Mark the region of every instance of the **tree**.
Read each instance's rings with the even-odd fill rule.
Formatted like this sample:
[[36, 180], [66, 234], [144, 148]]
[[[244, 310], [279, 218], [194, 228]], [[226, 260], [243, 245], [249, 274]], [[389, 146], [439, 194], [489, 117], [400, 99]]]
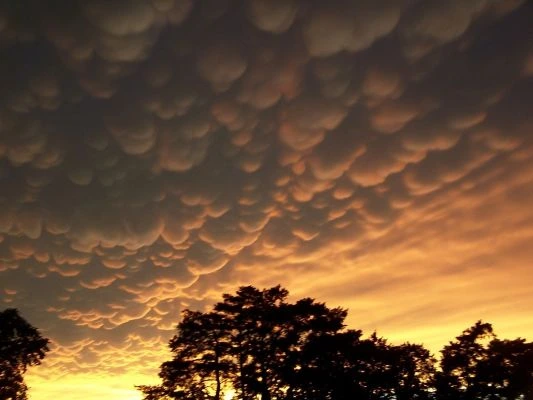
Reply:
[[261, 291], [251, 286], [239, 288], [236, 295], [224, 295], [224, 301], [215, 305], [215, 310], [223, 314], [231, 333], [232, 349], [237, 373], [234, 380], [234, 384], [242, 399], [256, 398], [258, 396], [265, 400], [295, 397], [300, 387], [297, 375], [303, 364], [299, 356], [301, 350], [311, 338], [339, 331], [344, 327], [343, 322], [346, 315], [346, 310], [328, 308], [323, 304], [308, 298], [302, 299], [294, 304], [287, 303], [288, 291], [278, 286]]
[[533, 400], [533, 344], [522, 339], [508, 340], [497, 340], [490, 324], [478, 322], [443, 348], [439, 371], [431, 353], [421, 345], [408, 343], [392, 344], [375, 333], [364, 339], [361, 330], [346, 329], [344, 322], [348, 312], [341, 308], [331, 308], [310, 298], [305, 298], [292, 303], [288, 301], [288, 291], [279, 286], [262, 290], [251, 286], [242, 287], [234, 294], [228, 294], [208, 312], [185, 311], [176, 333], [169, 343], [174, 358], [162, 364], [160, 374], [162, 385], [139, 387], [146, 400], [192, 399], [205, 400], [222, 400], [227, 389], [234, 393], [236, 400], [481, 400]]
[[441, 370], [437, 375], [437, 396], [438, 400], [458, 399], [472, 399], [491, 400], [495, 399], [516, 400], [533, 398], [533, 343], [526, 343], [525, 339], [505, 340], [497, 339], [490, 324], [478, 321], [475, 325], [465, 331], [452, 342], [442, 350]]
[[488, 399], [522, 399], [533, 400], [533, 343], [527, 343], [524, 339], [520, 338], [513, 340], [500, 340], [496, 338], [489, 343], [488, 349], [488, 357], [479, 364], [478, 373], [479, 386], [483, 388], [483, 398]]
[[[341, 308], [330, 309], [323, 303], [319, 303], [310, 298], [305, 298], [286, 306], [289, 310], [287, 320], [283, 326], [279, 328], [280, 332], [287, 331], [287, 356], [284, 363], [280, 366], [283, 385], [286, 389], [286, 396], [280, 398], [295, 399], [303, 399], [322, 398], [329, 391], [324, 378], [324, 367], [327, 363], [327, 359], [323, 357], [325, 348], [335, 349], [335, 343], [339, 341], [342, 331], [345, 327], [344, 321], [348, 312]], [[318, 350], [322, 346], [322, 351]]]
[[356, 355], [360, 350], [362, 331], [349, 330], [344, 332], [336, 332], [335, 334], [312, 336], [303, 347], [300, 355], [302, 368], [296, 375], [299, 386], [296, 399], [300, 400], [309, 399], [336, 399], [341, 400], [356, 399], [365, 399], [364, 395], [365, 391], [361, 386], [358, 378], [359, 368], [357, 360], [361, 357]]
[[231, 344], [230, 353], [234, 360], [234, 364], [236, 372], [233, 384], [243, 399], [253, 398], [258, 394], [265, 400], [270, 400], [280, 386], [281, 382], [279, 372], [275, 367], [286, 358], [286, 331], [282, 331], [281, 327], [287, 319], [286, 300], [288, 292], [279, 286], [261, 291], [251, 286], [239, 288], [236, 295], [223, 295], [224, 301], [215, 305], [215, 311], [223, 315], [227, 330], [231, 338]]
[[262, 290], [251, 286], [242, 287], [234, 294], [226, 294], [208, 313], [185, 311], [177, 333], [170, 342], [173, 359], [162, 364], [160, 374], [162, 385], [155, 387], [139, 387], [147, 400], [172, 399], [221, 399], [225, 387], [230, 387], [239, 400], [304, 400], [393, 399], [397, 398], [427, 399], [423, 395], [429, 384], [433, 359], [424, 347], [415, 345], [392, 346], [375, 334], [363, 341], [361, 331], [345, 329], [344, 321], [348, 312], [341, 308], [331, 308], [310, 298], [305, 298], [293, 303], [287, 301], [288, 291], [279, 286]]
[[332, 336], [342, 329], [346, 311], [341, 309], [329, 309], [323, 304], [307, 298], [290, 305], [286, 300], [289, 292], [278, 286], [263, 290], [248, 286], [239, 289], [235, 295], [224, 294], [223, 301], [216, 304], [213, 311], [207, 313], [184, 311], [183, 320], [178, 325], [178, 332], [169, 343], [174, 359], [162, 364], [160, 374], [162, 385], [155, 387], [144, 386], [139, 388], [144, 394], [146, 400], [169, 398], [178, 399], [221, 399], [225, 387], [229, 386], [236, 392], [239, 399], [248, 400], [260, 398], [266, 400], [296, 398], [303, 392], [306, 385], [298, 371], [302, 370], [305, 360], [301, 355], [308, 343], [322, 336]]
[[29, 366], [38, 365], [49, 350], [48, 346], [49, 340], [41, 336], [38, 330], [21, 317], [16, 309], [7, 309], [0, 312], [0, 400], [25, 400], [27, 397], [27, 388], [24, 383], [23, 376]]
[[169, 347], [174, 355], [173, 359], [162, 364], [160, 374], [163, 381], [162, 386], [142, 386], [138, 387], [144, 394], [146, 400], [167, 398], [178, 399], [211, 399], [218, 400], [222, 399], [224, 382], [232, 366], [228, 359], [228, 335], [227, 330], [220, 315], [214, 312], [208, 313], [195, 312], [187, 310], [183, 312], [183, 318], [177, 327], [178, 334], [170, 340]]
[[450, 399], [458, 400], [475, 398], [475, 394], [481, 392], [476, 379], [478, 363], [487, 358], [487, 351], [483, 342], [491, 340], [494, 336], [492, 325], [478, 321], [475, 325], [463, 332], [455, 341], [444, 347], [440, 364], [441, 368], [441, 372], [437, 378], [437, 394], [439, 399]]
[[428, 400], [432, 398], [432, 394], [435, 382], [434, 379], [436, 371], [435, 366], [436, 361], [428, 350], [421, 345], [408, 343], [396, 346], [391, 346], [390, 350], [392, 355], [391, 364], [393, 371], [394, 393], [396, 400]]

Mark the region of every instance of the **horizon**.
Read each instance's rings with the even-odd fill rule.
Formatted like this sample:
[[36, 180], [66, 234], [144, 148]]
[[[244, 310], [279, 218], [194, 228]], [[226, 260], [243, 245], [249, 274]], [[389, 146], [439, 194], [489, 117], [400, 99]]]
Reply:
[[[142, 393], [134, 386], [143, 385], [155, 385], [160, 384], [160, 379], [157, 375], [160, 365], [172, 355], [167, 343], [159, 355], [159, 363], [153, 366], [151, 374], [141, 374], [131, 377], [131, 388], [127, 388], [124, 384], [124, 376], [118, 375], [111, 377], [107, 376], [103, 377], [93, 373], [76, 375], [69, 378], [68, 384], [57, 384], [62, 378], [58, 377], [53, 379], [46, 375], [33, 375], [31, 371], [40, 367], [32, 367], [26, 374], [25, 380], [30, 388], [30, 399], [34, 399], [31, 389], [32, 382], [36, 382], [40, 390], [38, 399], [48, 399], [60, 396], [71, 389], [70, 395], [72, 400], [85, 400], [96, 399], [106, 396], [118, 400], [142, 400]], [[427, 343], [414, 341], [402, 336], [396, 340], [391, 340], [377, 330], [363, 332], [362, 338], [367, 340], [374, 332], [379, 337], [384, 337], [391, 345], [400, 345], [406, 343], [420, 344], [428, 349], [439, 363], [442, 349], [476, 321], [472, 321], [470, 325], [458, 329], [442, 343], [440, 339], [436, 341], [429, 341], [430, 345]], [[528, 340], [529, 337], [519, 336], [507, 336], [498, 330], [498, 326], [494, 326], [496, 339], [515, 339], [520, 338]], [[225, 392], [223, 400], [231, 400], [235, 394]], [[345, 329], [358, 329], [358, 327], [347, 324]], [[92, 393], [88, 396], [81, 388], [87, 388]], [[289, 299], [294, 300], [294, 296], [289, 294]], [[332, 307], [343, 306], [327, 304]], [[492, 321], [477, 320], [490, 323]], [[211, 311], [211, 307], [204, 311]], [[350, 314], [348, 308], [348, 321]], [[174, 330], [173, 335], [178, 331]], [[452, 330], [448, 327], [447, 331]], [[44, 376], [44, 379], [38, 379]], [[181, 318], [176, 323], [180, 322]]]
[[134, 385], [156, 383], [159, 365], [169, 357], [168, 345], [184, 308], [203, 311], [242, 285], [267, 288], [279, 284], [290, 291], [290, 300], [307, 297], [349, 310], [346, 324], [368, 335], [376, 331], [394, 343], [422, 343], [434, 353], [479, 319], [492, 324], [498, 337], [533, 339], [533, 250], [533, 45], [533, 3], [521, 0], [331, 0], [144, 0], [52, 2], [7, 0], [0, 5], [0, 312], [14, 307], [52, 343], [42, 365], [29, 368], [24, 377], [31, 400], [141, 400]]

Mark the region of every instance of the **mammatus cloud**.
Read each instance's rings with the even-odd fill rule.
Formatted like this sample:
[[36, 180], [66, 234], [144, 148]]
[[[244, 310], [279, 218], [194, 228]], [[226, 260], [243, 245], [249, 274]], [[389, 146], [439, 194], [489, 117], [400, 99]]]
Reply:
[[[516, 0], [429, 1], [171, 0], [91, 1], [2, 3], [0, 9], [0, 299], [4, 307], [17, 307], [55, 343], [44, 372], [36, 370], [34, 398], [46, 398], [43, 374], [56, 376], [94, 374], [137, 378], [155, 369], [182, 308], [203, 308], [240, 284], [271, 285], [281, 283], [293, 293], [351, 307], [354, 326], [382, 331], [386, 336], [434, 343], [436, 347], [480, 316], [494, 322], [502, 333], [521, 335], [533, 332], [533, 321], [513, 298], [529, 301], [531, 255], [524, 250], [531, 239], [533, 164], [532, 116], [533, 42], [529, 27], [533, 12], [532, 4]], [[108, 384], [117, 390], [130, 390], [123, 381]]]

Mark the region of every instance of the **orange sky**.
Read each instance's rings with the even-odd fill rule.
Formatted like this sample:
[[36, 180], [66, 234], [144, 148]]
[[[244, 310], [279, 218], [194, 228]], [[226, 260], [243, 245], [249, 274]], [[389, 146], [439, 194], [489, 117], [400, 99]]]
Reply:
[[169, 358], [166, 345], [184, 308], [205, 309], [241, 285], [264, 287], [282, 284], [295, 299], [307, 296], [349, 309], [348, 327], [377, 332], [394, 342], [423, 342], [433, 353], [479, 319], [492, 323], [500, 338], [533, 337], [533, 269], [533, 118], [531, 110], [533, 88], [532, 3], [515, 0], [344, 1], [256, 0], [214, 1], [203, 0], [90, 0], [59, 7], [0, 5], [0, 195], [0, 309], [15, 307], [53, 343], [42, 366], [31, 368], [26, 377], [32, 400], [141, 400], [133, 385], [156, 383], [159, 364]]

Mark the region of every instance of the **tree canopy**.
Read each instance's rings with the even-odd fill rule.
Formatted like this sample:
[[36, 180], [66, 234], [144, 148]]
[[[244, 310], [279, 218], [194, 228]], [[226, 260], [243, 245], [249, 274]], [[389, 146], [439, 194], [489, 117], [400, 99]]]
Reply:
[[177, 334], [168, 342], [173, 358], [162, 364], [160, 371], [161, 384], [156, 386], [138, 386], [146, 400], [178, 399], [221, 400], [232, 394], [234, 400], [352, 400], [424, 400], [499, 399], [512, 400], [533, 399], [533, 344], [521, 339], [501, 340], [496, 337], [489, 323], [478, 322], [443, 348], [440, 362], [423, 345], [406, 343], [395, 346], [375, 333], [365, 339], [361, 330], [347, 329], [344, 322], [348, 312], [341, 308], [331, 308], [308, 297], [292, 303], [287, 301], [288, 291], [279, 286], [262, 290], [251, 286], [241, 287], [234, 295], [227, 294], [208, 312], [185, 310], [177, 328]]
[[45, 356], [48, 351], [48, 346], [49, 340], [41, 336], [38, 330], [21, 317], [16, 309], [7, 309], [0, 312], [0, 400], [27, 400], [27, 388], [24, 383], [23, 376], [29, 366], [38, 365]]

